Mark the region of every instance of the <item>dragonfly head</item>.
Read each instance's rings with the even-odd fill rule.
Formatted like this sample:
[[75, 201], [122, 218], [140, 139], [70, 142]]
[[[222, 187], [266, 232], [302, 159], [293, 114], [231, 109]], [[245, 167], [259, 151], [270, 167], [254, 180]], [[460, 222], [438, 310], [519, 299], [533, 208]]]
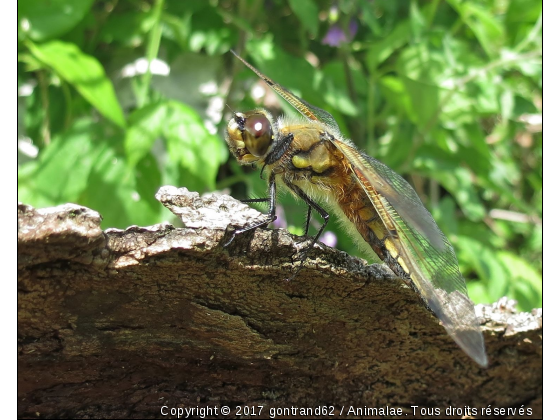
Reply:
[[227, 133], [226, 140], [232, 153], [241, 164], [250, 164], [264, 157], [267, 153], [273, 141], [274, 137], [272, 118], [265, 110], [256, 110], [248, 113], [235, 113], [232, 119], [229, 121], [226, 132]]

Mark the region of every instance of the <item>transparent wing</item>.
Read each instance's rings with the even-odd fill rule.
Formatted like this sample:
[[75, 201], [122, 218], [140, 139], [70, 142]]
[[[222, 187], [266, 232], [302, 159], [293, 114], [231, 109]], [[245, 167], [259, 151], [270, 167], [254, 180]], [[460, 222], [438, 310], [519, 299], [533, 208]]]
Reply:
[[464, 351], [483, 367], [488, 365], [483, 338], [473, 305], [468, 296], [465, 282], [459, 270], [458, 262], [451, 244], [438, 227], [414, 190], [401, 176], [379, 161], [359, 152], [355, 147], [335, 139], [333, 142], [349, 161], [355, 175], [383, 220], [388, 231], [392, 233], [400, 255], [405, 262], [412, 281], [429, 306], [438, 317], [449, 334]]
[[289, 90], [271, 79], [262, 73], [242, 58], [234, 51], [230, 50], [234, 55], [256, 74], [272, 88], [277, 93], [282, 97], [304, 116], [311, 121], [317, 121], [322, 123], [325, 125], [335, 133], [339, 133], [340, 130], [337, 123], [330, 113], [310, 104], [298, 97]]

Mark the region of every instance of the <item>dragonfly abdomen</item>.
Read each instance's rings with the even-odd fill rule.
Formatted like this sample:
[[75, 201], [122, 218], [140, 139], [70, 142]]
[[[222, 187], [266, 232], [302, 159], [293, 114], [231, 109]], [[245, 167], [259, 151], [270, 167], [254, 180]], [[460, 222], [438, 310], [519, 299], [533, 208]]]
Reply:
[[342, 211], [367, 244], [377, 255], [396, 275], [404, 279], [409, 283], [410, 277], [409, 270], [404, 261], [397, 251], [398, 248], [394, 242], [395, 235], [385, 226], [381, 217], [363, 190], [358, 184], [354, 184], [354, 188], [338, 200], [338, 205]]

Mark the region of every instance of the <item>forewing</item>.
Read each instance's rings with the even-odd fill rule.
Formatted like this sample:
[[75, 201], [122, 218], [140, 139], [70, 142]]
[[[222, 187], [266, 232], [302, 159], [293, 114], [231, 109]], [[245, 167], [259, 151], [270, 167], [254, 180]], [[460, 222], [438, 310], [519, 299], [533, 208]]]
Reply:
[[231, 50], [233, 54], [264, 81], [276, 92], [289, 103], [306, 118], [311, 121], [315, 121], [320, 122], [327, 126], [333, 133], [339, 133], [340, 131], [338, 125], [332, 115], [326, 111], [312, 105], [308, 103], [294, 94], [288, 89], [277, 83], [262, 73], [238, 55], [235, 51]]
[[399, 254], [405, 262], [412, 281], [429, 306], [439, 318], [447, 331], [460, 347], [478, 363], [483, 366], [488, 365], [483, 338], [473, 305], [468, 296], [465, 282], [459, 270], [458, 262], [451, 244], [438, 227], [414, 190], [402, 177], [380, 162], [360, 152], [350, 144], [335, 139], [333, 142], [351, 164], [353, 172], [378, 212], [397, 247]]

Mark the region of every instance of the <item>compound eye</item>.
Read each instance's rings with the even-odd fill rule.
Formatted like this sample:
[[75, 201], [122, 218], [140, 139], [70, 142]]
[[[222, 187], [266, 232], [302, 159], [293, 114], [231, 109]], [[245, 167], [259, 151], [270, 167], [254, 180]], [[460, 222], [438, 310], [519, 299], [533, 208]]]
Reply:
[[245, 129], [249, 131], [253, 137], [258, 138], [266, 134], [270, 133], [271, 129], [270, 123], [266, 116], [261, 114], [257, 114], [251, 116], [246, 119], [245, 124]]
[[250, 153], [255, 156], [260, 157], [264, 155], [268, 149], [272, 141], [273, 136], [271, 123], [265, 115], [261, 114], [254, 114], [246, 118], [244, 126], [245, 136], [244, 140], [247, 148]]

